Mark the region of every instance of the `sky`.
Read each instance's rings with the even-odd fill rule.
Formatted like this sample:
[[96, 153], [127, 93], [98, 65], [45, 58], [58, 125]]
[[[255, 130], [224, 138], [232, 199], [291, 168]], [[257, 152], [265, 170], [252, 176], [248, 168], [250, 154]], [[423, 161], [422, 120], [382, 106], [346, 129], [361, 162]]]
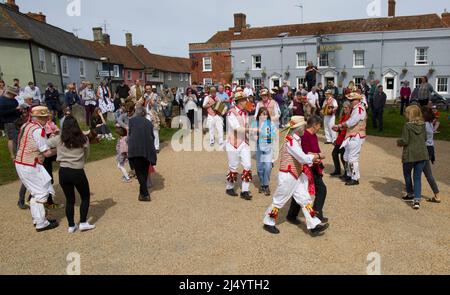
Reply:
[[[81, 38], [92, 40], [92, 27], [104, 26], [106, 21], [107, 33], [111, 35], [111, 43], [119, 45], [125, 45], [125, 32], [133, 33], [134, 44], [143, 44], [153, 53], [176, 56], [188, 57], [188, 43], [206, 42], [210, 37], [218, 31], [225, 30], [233, 26], [233, 14], [241, 12], [247, 14], [247, 23], [254, 27], [302, 23], [302, 9], [296, 6], [303, 6], [303, 23], [387, 16], [387, 0], [220, 0], [88, 0], [15, 0], [21, 12], [43, 12], [47, 17], [48, 23], [62, 28], [77, 35]], [[397, 15], [411, 15], [435, 13], [440, 14], [446, 9], [450, 12], [450, 0], [397, 0]]]

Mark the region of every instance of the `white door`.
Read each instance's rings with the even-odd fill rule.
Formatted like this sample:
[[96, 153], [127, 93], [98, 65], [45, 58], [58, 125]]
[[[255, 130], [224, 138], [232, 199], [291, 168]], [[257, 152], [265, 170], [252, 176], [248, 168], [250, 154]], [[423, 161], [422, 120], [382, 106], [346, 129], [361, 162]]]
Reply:
[[397, 82], [397, 78], [394, 76], [389, 74], [384, 77], [383, 85], [384, 91], [385, 92], [387, 96], [387, 100], [395, 100], [396, 96]]

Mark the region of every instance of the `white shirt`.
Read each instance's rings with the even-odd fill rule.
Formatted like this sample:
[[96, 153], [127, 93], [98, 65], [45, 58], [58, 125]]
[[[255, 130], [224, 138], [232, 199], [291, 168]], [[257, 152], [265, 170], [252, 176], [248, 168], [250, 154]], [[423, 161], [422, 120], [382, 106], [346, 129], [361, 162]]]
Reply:
[[317, 108], [319, 100], [319, 94], [316, 92], [315, 94], [311, 92], [309, 92], [307, 96], [307, 99], [309, 103], [312, 107]]
[[[334, 111], [337, 111], [338, 107], [338, 103], [337, 103], [336, 99], [332, 98], [331, 105], [334, 109]], [[323, 105], [324, 108], [327, 104], [328, 100], [325, 100], [324, 104]], [[334, 113], [332, 116], [333, 116], [336, 114]], [[330, 105], [329, 102], [328, 105]]]
[[197, 99], [195, 95], [193, 93], [192, 95], [184, 97], [185, 109], [187, 111], [193, 110], [197, 110], [197, 104], [196, 106]]
[[348, 127], [352, 127], [356, 126], [360, 122], [365, 120], [366, 118], [366, 111], [363, 105], [360, 103], [354, 107], [350, 118], [344, 125], [345, 125]]
[[24, 95], [29, 95], [33, 97], [33, 100], [37, 100], [42, 103], [42, 97], [40, 91], [40, 90], [36, 85], [34, 91], [30, 86], [26, 86], [24, 90]]
[[42, 153], [50, 149], [47, 142], [47, 138], [42, 136], [42, 133], [43, 127], [35, 130], [32, 135], [38, 149], [38, 150]]
[[250, 88], [245, 88], [244, 90], [244, 94], [247, 96], [254, 96], [253, 90]]
[[290, 143], [287, 143], [287, 149], [288, 153], [292, 155], [300, 164], [311, 165], [313, 164], [314, 159], [314, 155], [308, 155], [304, 153], [302, 148], [300, 145], [301, 140], [299, 136], [295, 134], [294, 137], [293, 135], [294, 139], [292, 142], [292, 146]]

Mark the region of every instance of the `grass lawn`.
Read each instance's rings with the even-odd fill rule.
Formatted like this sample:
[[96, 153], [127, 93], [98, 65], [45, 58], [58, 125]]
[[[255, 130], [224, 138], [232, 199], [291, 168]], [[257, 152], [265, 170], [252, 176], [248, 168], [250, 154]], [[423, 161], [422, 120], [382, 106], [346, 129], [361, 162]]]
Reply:
[[[17, 180], [18, 179], [13, 163], [9, 160], [10, 158], [7, 146], [7, 139], [4, 137], [0, 137], [0, 186]], [[90, 154], [88, 162], [93, 162], [114, 156], [116, 153], [116, 141], [108, 141], [104, 140], [99, 144], [91, 146]], [[162, 142], [170, 140], [172, 136], [177, 130], [175, 129], [166, 129], [162, 128], [160, 132], [160, 141]], [[113, 132], [114, 137], [118, 137], [114, 131], [113, 124], [111, 123], [110, 128]], [[83, 130], [87, 130], [86, 126], [81, 126]]]
[[[380, 132], [376, 129], [372, 129], [372, 115], [371, 111], [369, 111], [368, 130], [368, 135], [372, 136], [391, 137], [397, 138], [401, 137], [402, 129], [406, 121], [404, 117], [400, 115], [400, 109], [393, 107], [386, 107], [384, 114], [384, 131]], [[440, 111], [440, 120], [441, 124], [439, 130], [441, 133], [435, 135], [435, 140], [441, 140], [450, 141], [450, 124], [448, 120], [449, 112]]]

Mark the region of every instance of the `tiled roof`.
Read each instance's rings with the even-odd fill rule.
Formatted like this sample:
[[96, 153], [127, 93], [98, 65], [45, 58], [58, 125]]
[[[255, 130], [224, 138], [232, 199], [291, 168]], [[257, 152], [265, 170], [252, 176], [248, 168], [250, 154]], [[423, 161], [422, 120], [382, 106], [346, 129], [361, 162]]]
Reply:
[[111, 63], [119, 64], [124, 65], [125, 68], [130, 69], [140, 70], [145, 68], [144, 64], [142, 64], [136, 56], [132, 53], [130, 49], [124, 46], [112, 45], [107, 45], [100, 42], [91, 41], [87, 40], [82, 40], [86, 46], [94, 50], [99, 57], [108, 57]]
[[32, 41], [43, 46], [51, 49], [62, 54], [79, 57], [94, 59], [98, 59], [98, 56], [91, 49], [87, 47], [75, 36], [73, 34], [51, 25], [36, 20], [19, 12], [15, 11], [3, 4], [0, 4], [0, 38], [19, 40]]
[[234, 34], [234, 30], [222, 31], [218, 32], [209, 39], [206, 43], [219, 43], [230, 42], [234, 40], [262, 39], [269, 38], [277, 38], [280, 33], [289, 33], [289, 36], [307, 36], [319, 34], [325, 35], [346, 33], [367, 32], [395, 31], [402, 30], [416, 30], [423, 29], [444, 28], [448, 27], [437, 14], [429, 14], [427, 15], [403, 16], [384, 18], [377, 18], [350, 20], [338, 21], [315, 23], [287, 25], [264, 27], [247, 28], [242, 30], [241, 34], [238, 35]]
[[163, 71], [167, 72], [184, 73], [191, 73], [191, 64], [190, 60], [186, 58], [166, 56], [154, 54], [150, 53], [144, 46], [133, 46], [131, 49], [140, 60], [144, 63], [146, 67]]

